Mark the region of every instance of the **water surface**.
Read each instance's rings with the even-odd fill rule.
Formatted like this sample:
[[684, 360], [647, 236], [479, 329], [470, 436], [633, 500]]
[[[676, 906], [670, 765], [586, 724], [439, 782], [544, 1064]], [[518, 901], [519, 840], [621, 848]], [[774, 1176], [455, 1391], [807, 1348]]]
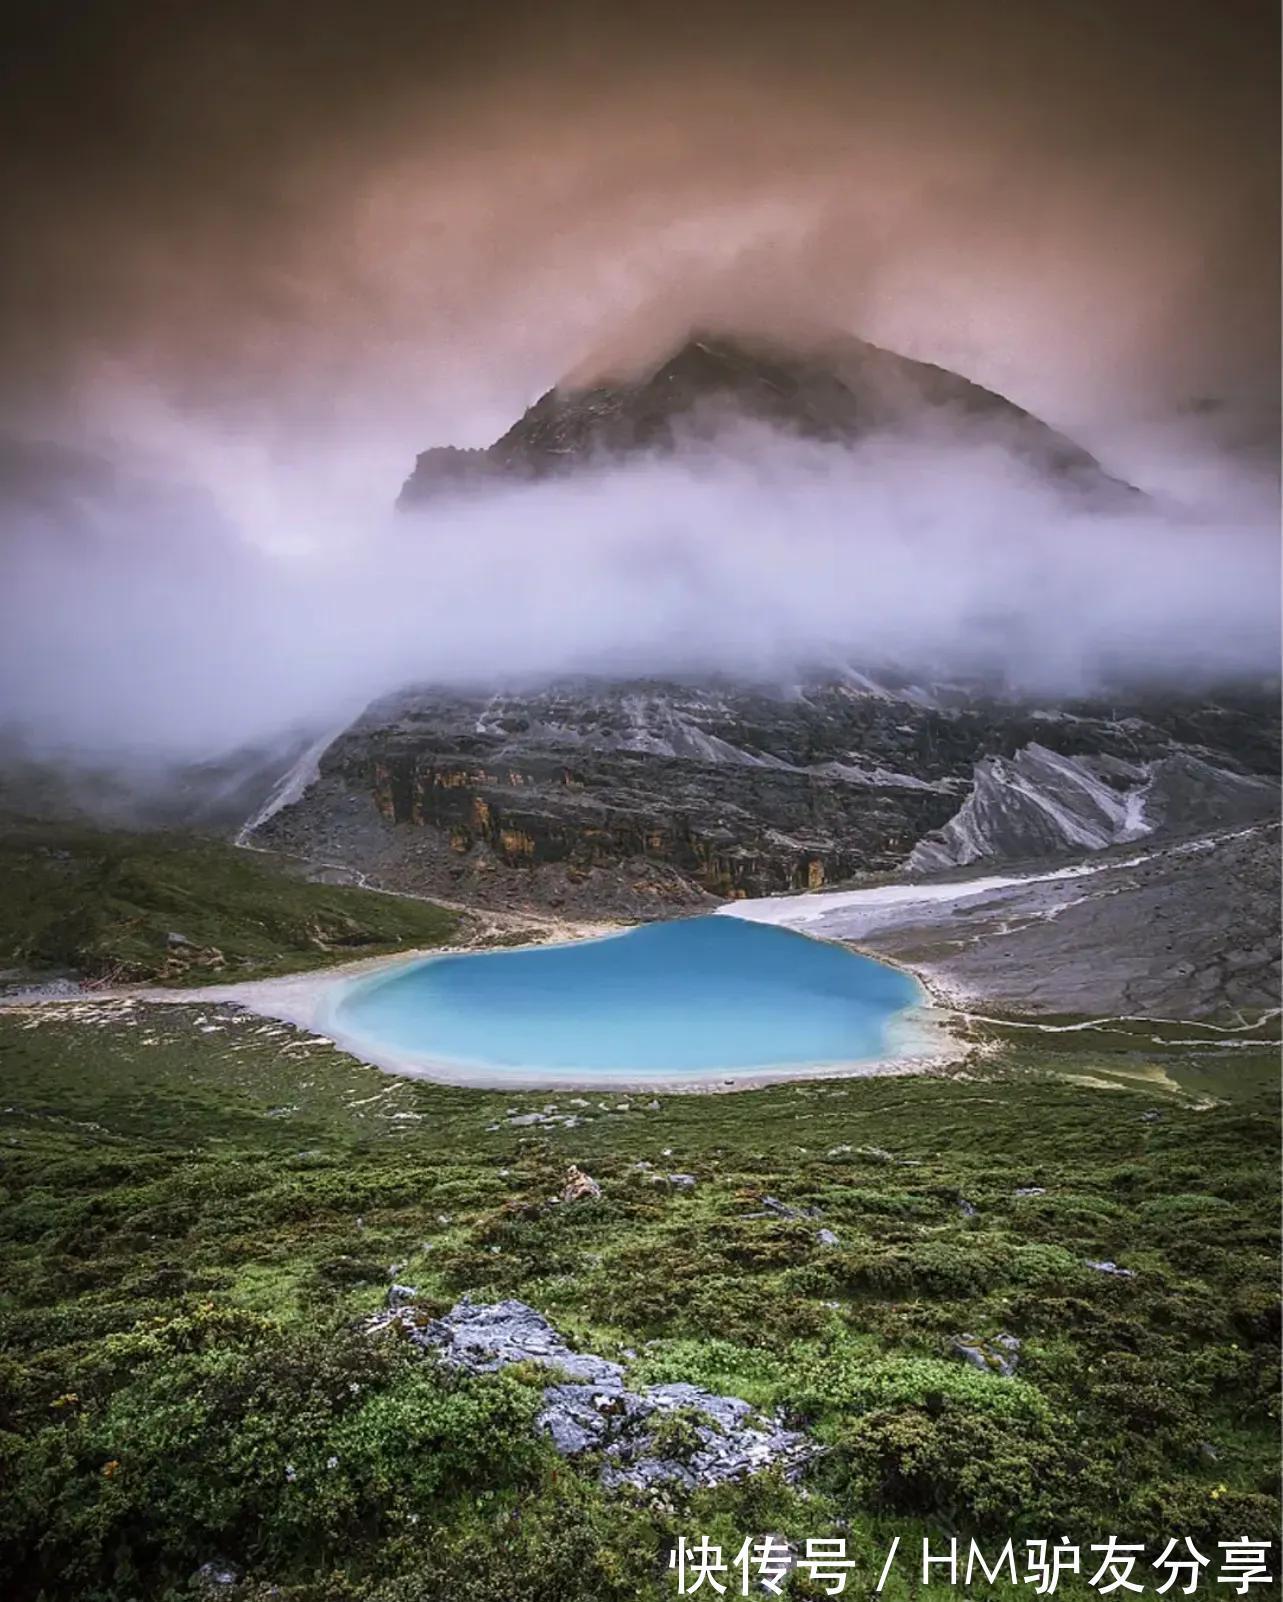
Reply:
[[809, 1066], [857, 1065], [891, 1055], [894, 1024], [923, 997], [915, 980], [894, 968], [788, 930], [729, 918], [711, 916], [645, 925], [616, 936], [557, 946], [426, 958], [344, 985], [331, 1013], [330, 1030], [353, 1049], [400, 1066], [479, 1069], [492, 1083], [520, 1076], [689, 1079]]

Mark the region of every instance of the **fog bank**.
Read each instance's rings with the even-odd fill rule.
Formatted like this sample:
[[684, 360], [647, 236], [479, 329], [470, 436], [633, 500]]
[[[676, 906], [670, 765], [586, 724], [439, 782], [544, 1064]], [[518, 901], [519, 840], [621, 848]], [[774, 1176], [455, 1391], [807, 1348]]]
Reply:
[[43, 747], [206, 755], [289, 727], [341, 724], [373, 697], [410, 682], [494, 684], [573, 673], [637, 676], [727, 674], [787, 685], [808, 671], [893, 662], [922, 678], [982, 674], [1038, 695], [1077, 694], [1120, 679], [1159, 676], [1178, 687], [1277, 670], [1279, 567], [1272, 489], [1183, 464], [1175, 488], [1108, 515], [1040, 481], [1000, 447], [873, 439], [852, 450], [809, 444], [745, 427], [718, 448], [434, 503], [421, 514], [396, 514], [302, 474], [253, 475], [248, 457], [219, 493], [226, 457], [213, 451], [204, 492], [131, 478], [85, 485], [55, 505], [28, 503], [6, 513], [10, 547], [0, 615], [0, 725], [22, 726]]

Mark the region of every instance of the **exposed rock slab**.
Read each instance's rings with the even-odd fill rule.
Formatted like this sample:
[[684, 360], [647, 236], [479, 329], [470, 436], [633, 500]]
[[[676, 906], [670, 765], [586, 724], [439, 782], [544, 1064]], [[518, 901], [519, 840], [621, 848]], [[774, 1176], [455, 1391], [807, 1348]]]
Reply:
[[1021, 1343], [1018, 1337], [1007, 1333], [1000, 1333], [989, 1338], [966, 1334], [955, 1337], [952, 1344], [954, 1351], [970, 1365], [984, 1372], [994, 1374], [1002, 1378], [1010, 1378], [1015, 1372], [1019, 1362]]
[[675, 1383], [631, 1388], [622, 1365], [599, 1356], [573, 1351], [548, 1321], [520, 1300], [478, 1305], [465, 1297], [445, 1317], [419, 1325], [406, 1315], [404, 1287], [395, 1287], [392, 1312], [377, 1321], [381, 1326], [396, 1320], [418, 1344], [438, 1352], [444, 1362], [472, 1373], [493, 1373], [513, 1363], [538, 1363], [565, 1376], [545, 1388], [537, 1425], [564, 1457], [601, 1453], [601, 1481], [608, 1486], [649, 1487], [675, 1483], [689, 1488], [720, 1484], [777, 1463], [789, 1471], [799, 1469], [818, 1449], [804, 1434], [786, 1428], [779, 1419], [763, 1417], [741, 1398], [715, 1395], [691, 1384]]
[[1273, 778], [1245, 773], [1182, 749], [1144, 763], [1127, 762], [1108, 754], [1067, 756], [1033, 741], [1009, 758], [989, 757], [977, 764], [971, 794], [950, 822], [918, 842], [905, 865], [912, 872], [927, 872], [985, 861], [1024, 860], [1066, 852], [1093, 852], [1152, 835], [1181, 835], [1255, 821], [1279, 814], [1279, 786]]

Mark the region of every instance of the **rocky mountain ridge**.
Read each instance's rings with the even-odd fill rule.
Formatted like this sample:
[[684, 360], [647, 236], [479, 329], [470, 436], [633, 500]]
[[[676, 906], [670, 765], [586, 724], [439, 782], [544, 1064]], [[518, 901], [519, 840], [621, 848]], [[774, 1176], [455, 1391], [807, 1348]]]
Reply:
[[910, 872], [930, 872], [985, 861], [1023, 860], [1079, 851], [1092, 853], [1152, 835], [1181, 837], [1272, 817], [1278, 810], [1279, 789], [1269, 776], [1242, 773], [1181, 748], [1147, 762], [1129, 762], [1109, 754], [1065, 756], [1034, 741], [1009, 757], [986, 757], [976, 765], [971, 792], [958, 812], [946, 825], [918, 842], [905, 865]]
[[1133, 836], [1217, 827], [1277, 813], [1277, 725], [1271, 697], [1159, 698], [1120, 705], [1084, 702], [1049, 708], [948, 688], [882, 684], [859, 676], [819, 679], [785, 689], [729, 684], [572, 682], [490, 695], [424, 687], [378, 701], [282, 788], [288, 799], [259, 819], [249, 838], [321, 862], [338, 863], [389, 886], [500, 907], [541, 906], [584, 915], [656, 916], [738, 897], [829, 887], [858, 875], [1097, 849]]
[[422, 509], [439, 495], [547, 477], [636, 456], [704, 448], [735, 425], [747, 422], [787, 435], [844, 447], [878, 434], [914, 435], [999, 445], [1052, 482], [1070, 491], [1113, 503], [1125, 502], [1137, 492], [1108, 474], [1088, 452], [1008, 399], [944, 368], [906, 358], [849, 336], [828, 341], [821, 348], [800, 350], [722, 334], [697, 334], [642, 375], [585, 385], [568, 379], [543, 394], [505, 434], [484, 450], [438, 446], [421, 453], [397, 503], [404, 510]]

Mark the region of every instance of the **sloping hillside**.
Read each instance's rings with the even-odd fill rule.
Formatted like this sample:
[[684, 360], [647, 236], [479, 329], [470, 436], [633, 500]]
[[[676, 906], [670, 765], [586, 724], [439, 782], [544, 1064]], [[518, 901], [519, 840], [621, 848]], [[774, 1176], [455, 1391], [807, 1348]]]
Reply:
[[103, 980], [196, 983], [292, 971], [408, 947], [434, 946], [447, 940], [458, 925], [458, 915], [429, 903], [352, 888], [316, 885], [290, 875], [269, 857], [243, 852], [223, 843], [174, 835], [122, 835], [64, 831], [31, 831], [0, 840], [0, 964], [13, 980], [28, 974], [59, 973]]

